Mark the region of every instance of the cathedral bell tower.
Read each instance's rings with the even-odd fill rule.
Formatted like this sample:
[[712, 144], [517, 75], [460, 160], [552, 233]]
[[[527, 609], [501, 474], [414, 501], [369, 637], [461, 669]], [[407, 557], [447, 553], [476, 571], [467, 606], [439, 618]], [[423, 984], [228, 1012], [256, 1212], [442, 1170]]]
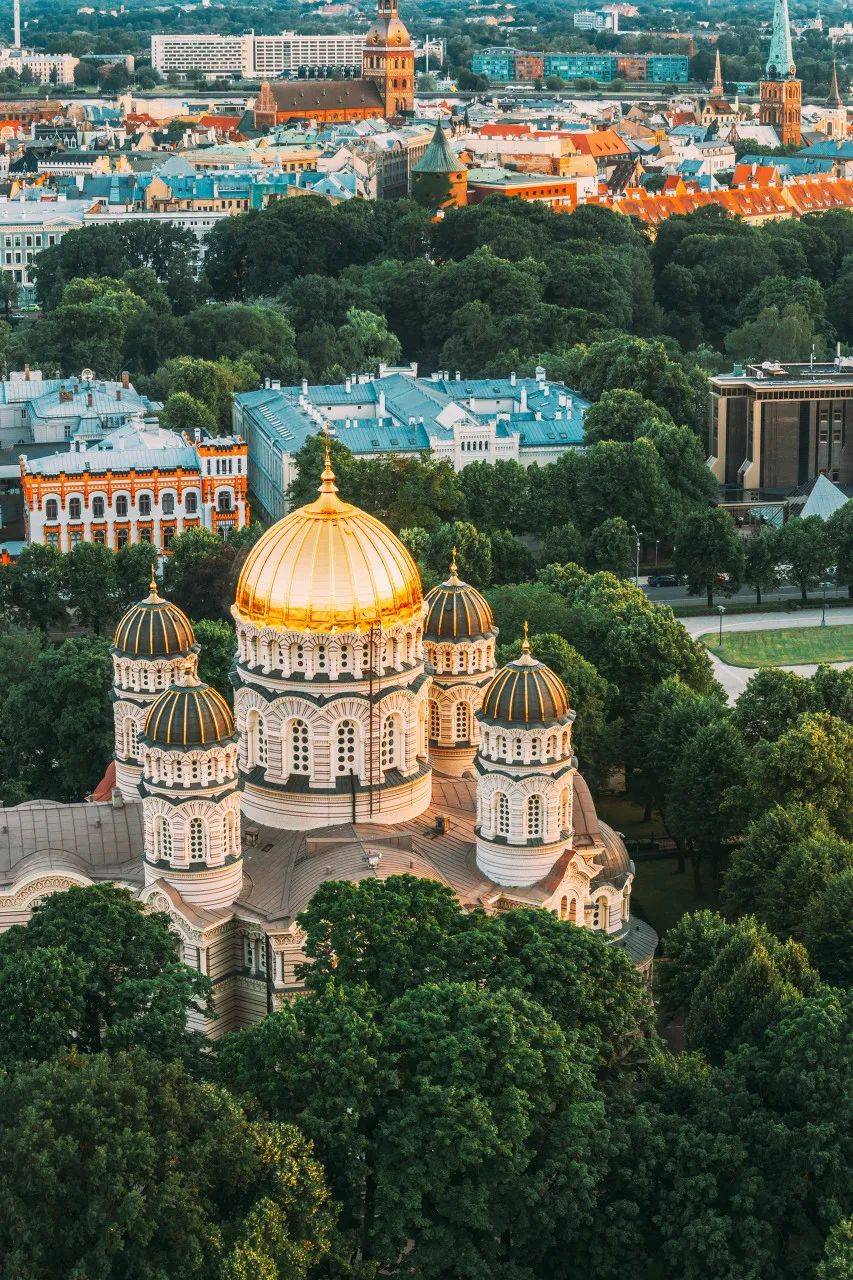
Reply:
[[787, 0], [775, 0], [771, 45], [766, 70], [766, 78], [760, 84], [760, 122], [775, 129], [783, 146], [800, 146], [802, 142], [802, 83], [796, 77], [796, 68], [793, 57], [788, 6]]
[[389, 119], [413, 111], [415, 82], [414, 51], [408, 30], [399, 18], [397, 0], [377, 0], [376, 19], [365, 39], [362, 69], [362, 78], [376, 84], [383, 101], [385, 118]]

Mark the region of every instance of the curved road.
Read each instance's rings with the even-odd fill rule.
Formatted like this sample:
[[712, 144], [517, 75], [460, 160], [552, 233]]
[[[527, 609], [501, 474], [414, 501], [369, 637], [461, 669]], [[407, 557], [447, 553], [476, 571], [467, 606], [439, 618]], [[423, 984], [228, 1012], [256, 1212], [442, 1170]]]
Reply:
[[[821, 608], [794, 613], [783, 612], [734, 615], [724, 619], [723, 632], [803, 627], [820, 625]], [[715, 676], [725, 690], [730, 702], [734, 702], [746, 686], [756, 669], [732, 666], [720, 661], [715, 655], [711, 654]], [[716, 613], [703, 616], [679, 619], [691, 636], [697, 637], [708, 632], [716, 632], [719, 627], [719, 618]], [[853, 606], [828, 610], [827, 619], [831, 625], [853, 624]], [[803, 675], [812, 675], [816, 669], [816, 664], [790, 666], [783, 668]], [[838, 663], [839, 667], [848, 667], [851, 663]]]

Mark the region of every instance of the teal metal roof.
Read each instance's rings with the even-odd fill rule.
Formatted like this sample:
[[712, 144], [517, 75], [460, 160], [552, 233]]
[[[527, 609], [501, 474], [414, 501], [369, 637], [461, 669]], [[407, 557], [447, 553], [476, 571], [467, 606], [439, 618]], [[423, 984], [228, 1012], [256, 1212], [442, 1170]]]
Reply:
[[412, 166], [412, 172], [426, 174], [437, 174], [457, 172], [462, 166], [459, 158], [449, 145], [440, 121], [437, 121], [433, 137], [422, 158]]
[[816, 516], [825, 521], [837, 510], [846, 504], [848, 500], [844, 493], [830, 480], [824, 475], [819, 475], [801, 512], [802, 517]]

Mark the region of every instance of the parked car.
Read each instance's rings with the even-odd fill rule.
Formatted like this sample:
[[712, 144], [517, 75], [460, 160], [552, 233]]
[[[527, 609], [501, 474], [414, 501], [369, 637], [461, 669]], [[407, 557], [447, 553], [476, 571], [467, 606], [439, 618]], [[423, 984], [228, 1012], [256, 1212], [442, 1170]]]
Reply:
[[681, 580], [678, 574], [671, 573], [653, 573], [648, 576], [648, 585], [650, 588], [667, 587], [673, 587], [681, 585]]

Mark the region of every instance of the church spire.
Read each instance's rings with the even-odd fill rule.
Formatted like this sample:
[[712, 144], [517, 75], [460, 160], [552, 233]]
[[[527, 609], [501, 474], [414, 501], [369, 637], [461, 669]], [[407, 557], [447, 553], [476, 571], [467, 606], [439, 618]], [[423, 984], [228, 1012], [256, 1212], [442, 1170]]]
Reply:
[[833, 58], [833, 71], [829, 97], [828, 100], [829, 105], [835, 108], [844, 108], [844, 103], [840, 91], [838, 78], [837, 65], [837, 60]]
[[789, 13], [787, 0], [775, 0], [771, 42], [767, 66], [767, 77], [770, 82], [796, 78], [796, 68], [793, 57]]
[[716, 53], [714, 78], [711, 93], [712, 100], [721, 100], [724, 96], [724, 87], [721, 64], [721, 58], [719, 48], [717, 48]]

